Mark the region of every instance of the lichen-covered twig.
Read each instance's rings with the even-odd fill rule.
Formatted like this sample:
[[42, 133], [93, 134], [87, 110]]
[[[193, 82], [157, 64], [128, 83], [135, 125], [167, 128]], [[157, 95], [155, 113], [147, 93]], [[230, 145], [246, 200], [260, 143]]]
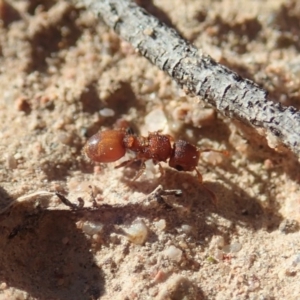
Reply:
[[189, 92], [200, 97], [217, 108], [221, 112], [258, 128], [264, 128], [292, 150], [296, 154], [300, 157], [300, 113], [294, 107], [283, 107], [267, 99], [267, 92], [252, 81], [243, 78], [228, 68], [215, 62], [211, 57], [203, 54], [196, 48], [181, 38], [174, 29], [169, 28], [130, 0], [76, 0], [81, 4], [85, 6], [104, 20], [107, 25], [115, 30], [121, 37], [129, 42], [154, 64], [166, 72], [179, 84]]

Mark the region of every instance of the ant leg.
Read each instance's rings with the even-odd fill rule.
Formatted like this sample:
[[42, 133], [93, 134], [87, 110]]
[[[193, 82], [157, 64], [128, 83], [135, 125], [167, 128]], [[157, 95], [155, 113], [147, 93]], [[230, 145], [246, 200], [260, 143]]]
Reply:
[[118, 165], [114, 167], [115, 169], [123, 167], [125, 167], [136, 161], [135, 159], [129, 159], [131, 160], [127, 160]]
[[206, 186], [201, 183], [203, 183], [203, 179], [202, 175], [196, 167], [195, 170], [197, 174], [199, 182], [203, 185], [202, 186], [205, 190], [210, 196], [213, 204], [216, 208], [217, 207], [217, 203], [218, 201], [216, 196], [213, 191], [212, 191], [206, 187]]
[[161, 166], [160, 162], [154, 159], [152, 159], [154, 165], [158, 165], [160, 173], [161, 173], [161, 177], [163, 177], [165, 173], [165, 169]]
[[73, 210], [78, 210], [83, 209], [84, 205], [84, 201], [80, 196], [78, 199], [78, 204], [75, 204], [73, 203], [63, 195], [57, 192], [54, 194], [60, 199], [62, 203], [69, 207]]
[[212, 202], [215, 207], [219, 206], [218, 205], [218, 200], [214, 192], [210, 190], [210, 189], [203, 185], [202, 186], [205, 190], [210, 196]]
[[211, 152], [209, 151], [213, 152], [220, 153], [226, 156], [229, 156], [229, 152], [226, 150], [217, 150], [208, 148], [206, 149], [201, 150], [203, 149], [200, 150], [199, 148], [200, 153], [205, 152]]
[[165, 169], [160, 165], [162, 164], [158, 163], [160, 174], [161, 172], [161, 176], [164, 176], [165, 172]]
[[[137, 173], [132, 179], [134, 181], [138, 179], [142, 174], [146, 168], [145, 162], [143, 161], [141, 161], [141, 164], [140, 169]], [[115, 166], [115, 168], [118, 168], [125, 167], [139, 160], [140, 159], [131, 159], [123, 162], [119, 165]]]
[[203, 183], [203, 179], [202, 175], [197, 168], [195, 168], [196, 174], [197, 172], [198, 181], [201, 183]]
[[160, 204], [164, 205], [164, 207], [168, 209], [172, 209], [173, 207], [166, 202], [164, 198], [166, 196], [172, 195], [178, 197], [182, 196], [182, 190], [177, 189], [175, 190], [164, 190], [161, 184], [156, 189], [149, 194], [146, 199], [154, 199]]
[[140, 169], [133, 178], [132, 180], [134, 181], [136, 180], [142, 175], [146, 168], [145, 162], [143, 160], [141, 163]]

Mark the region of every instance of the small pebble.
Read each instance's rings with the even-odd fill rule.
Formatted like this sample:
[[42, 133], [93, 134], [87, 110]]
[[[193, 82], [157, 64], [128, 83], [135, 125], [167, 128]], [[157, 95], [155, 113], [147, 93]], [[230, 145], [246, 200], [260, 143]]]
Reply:
[[252, 292], [256, 290], [260, 287], [260, 282], [254, 278], [255, 279], [250, 279], [248, 282], [248, 290]]
[[89, 221], [85, 221], [82, 225], [82, 231], [86, 234], [92, 236], [95, 234], [100, 233], [103, 229], [104, 225], [102, 223], [93, 221], [94, 222]]
[[18, 152], [16, 153], [15, 153], [13, 157], [14, 157], [15, 160], [18, 160], [22, 158], [22, 154]]
[[109, 108], [104, 108], [100, 110], [99, 113], [101, 116], [106, 117], [113, 117], [115, 115], [115, 111]]
[[230, 247], [231, 253], [235, 253], [239, 252], [242, 248], [242, 245], [240, 243], [236, 242], [230, 245]]
[[240, 243], [236, 242], [235, 243], [228, 245], [224, 246], [223, 248], [223, 252], [226, 253], [236, 253], [240, 251], [242, 247], [242, 245]]
[[175, 247], [175, 246], [172, 245], [170, 246], [166, 249], [164, 251], [164, 256], [174, 261], [179, 262], [181, 261], [182, 257], [182, 250], [179, 250], [181, 249]]
[[73, 135], [65, 132], [62, 132], [58, 133], [56, 137], [58, 142], [59, 142], [66, 145], [71, 145], [73, 140]]
[[21, 97], [17, 99], [15, 104], [16, 108], [18, 111], [22, 111], [26, 113], [29, 113], [31, 109], [30, 105], [26, 98], [22, 97]]
[[193, 228], [192, 226], [186, 224], [182, 224], [181, 227], [182, 232], [184, 232], [186, 234], [190, 234], [192, 232]]
[[158, 108], [151, 111], [145, 118], [145, 124], [147, 128], [148, 131], [151, 132], [162, 130], [167, 126], [167, 119], [162, 109]]
[[285, 275], [291, 277], [296, 276], [297, 272], [294, 270], [289, 268], [285, 270]]
[[143, 31], [144, 35], [151, 36], [154, 34], [154, 29], [150, 27], [146, 27]]
[[133, 222], [133, 223], [129, 228], [125, 229], [123, 229], [126, 234], [127, 239], [133, 243], [139, 245], [140, 245], [144, 244], [147, 238], [148, 234], [148, 229], [146, 225], [143, 220], [139, 219], [138, 219]]
[[166, 275], [166, 273], [164, 271], [160, 270], [156, 273], [156, 274], [154, 278], [154, 281], [157, 282], [161, 282], [165, 279]]
[[163, 231], [166, 227], [166, 221], [167, 220], [163, 219], [158, 220], [160, 221], [154, 222], [154, 224], [158, 230]]

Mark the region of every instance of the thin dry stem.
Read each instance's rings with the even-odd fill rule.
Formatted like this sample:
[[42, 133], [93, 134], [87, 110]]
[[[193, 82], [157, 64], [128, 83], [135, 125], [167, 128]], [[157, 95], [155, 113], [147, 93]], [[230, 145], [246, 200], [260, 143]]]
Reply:
[[270, 101], [267, 97], [267, 92], [252, 81], [243, 78], [228, 68], [218, 63], [181, 38], [175, 30], [168, 27], [130, 0], [73, 0], [78, 4], [82, 5], [93, 12], [120, 35], [120, 37], [130, 42], [144, 56], [161, 69], [167, 73], [181, 86], [187, 91], [200, 97], [215, 107], [224, 114], [242, 121], [257, 128], [264, 128], [269, 136], [270, 134], [287, 146], [296, 154], [300, 156], [300, 113], [293, 107], [284, 107], [280, 104]]

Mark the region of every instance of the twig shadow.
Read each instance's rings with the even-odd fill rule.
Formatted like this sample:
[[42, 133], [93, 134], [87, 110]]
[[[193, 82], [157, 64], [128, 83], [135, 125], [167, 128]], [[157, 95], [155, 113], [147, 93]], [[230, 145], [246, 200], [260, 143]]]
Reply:
[[105, 282], [102, 270], [95, 265], [92, 254], [89, 250], [90, 246], [87, 240], [82, 232], [76, 228], [72, 215], [69, 211], [34, 211], [34, 208], [22, 205], [18, 205], [5, 214], [0, 216], [0, 226], [1, 230], [0, 235], [0, 281], [6, 282], [8, 286], [12, 286], [19, 289], [27, 292], [33, 297], [39, 299], [76, 299], [85, 300], [98, 298], [103, 294]]

